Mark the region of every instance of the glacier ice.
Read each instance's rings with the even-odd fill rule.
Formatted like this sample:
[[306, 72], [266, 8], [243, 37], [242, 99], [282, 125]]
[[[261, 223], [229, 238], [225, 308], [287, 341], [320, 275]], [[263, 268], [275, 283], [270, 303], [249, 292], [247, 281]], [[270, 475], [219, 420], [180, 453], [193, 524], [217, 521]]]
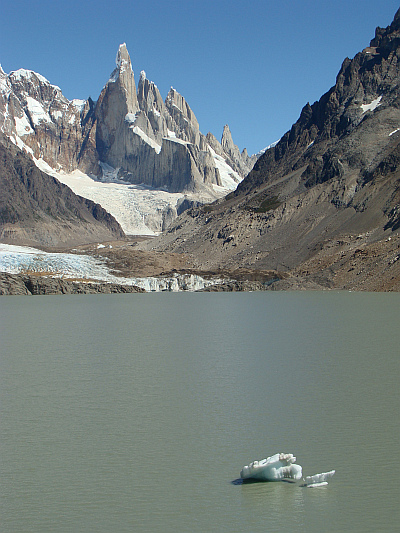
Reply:
[[260, 461], [254, 461], [248, 465], [243, 467], [240, 473], [240, 477], [243, 479], [255, 479], [265, 481], [279, 481], [285, 479], [299, 480], [302, 476], [302, 466], [295, 464], [296, 458], [292, 454], [278, 453]]
[[275, 481], [290, 480], [295, 481], [304, 480], [301, 486], [308, 487], [316, 487], [323, 486], [328, 484], [327, 480], [335, 474], [335, 470], [302, 478], [302, 467], [296, 463], [296, 458], [293, 454], [287, 453], [276, 453], [276, 454], [261, 460], [256, 460], [243, 467], [240, 473], [241, 480]]
[[335, 473], [335, 470], [331, 470], [331, 471], [314, 475], [312, 476], [306, 476], [304, 479], [304, 486], [311, 487], [309, 488], [323, 486], [328, 484], [327, 479], [331, 478]]

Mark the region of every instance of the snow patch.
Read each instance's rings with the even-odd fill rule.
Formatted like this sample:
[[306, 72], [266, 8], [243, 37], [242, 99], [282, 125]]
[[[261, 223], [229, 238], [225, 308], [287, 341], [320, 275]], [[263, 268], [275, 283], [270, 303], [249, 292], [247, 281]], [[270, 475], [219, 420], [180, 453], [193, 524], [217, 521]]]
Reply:
[[147, 144], [153, 148], [158, 155], [160, 152], [162, 147], [155, 141], [149, 137], [146, 133], [137, 126], [130, 126], [130, 129], [137, 135]]
[[52, 112], [52, 115], [55, 120], [57, 120], [63, 116], [63, 113], [61, 111], [57, 110]]
[[228, 165], [223, 157], [219, 155], [209, 146], [208, 147], [209, 151], [214, 159], [215, 165], [219, 172], [221, 179], [223, 188], [230, 190], [235, 190], [237, 186], [242, 180], [243, 178]]
[[398, 132], [399, 130], [400, 132], [400, 128], [397, 128], [397, 129], [393, 131], [388, 135], [391, 136]]
[[83, 110], [85, 106], [86, 102], [86, 100], [77, 99], [73, 99], [70, 103], [81, 113]]
[[265, 148], [261, 150], [256, 154], [257, 158], [258, 158], [262, 155], [268, 150], [271, 148], [275, 147], [279, 142], [281, 139], [278, 140], [272, 143]]
[[185, 145], [191, 144], [191, 143], [182, 139], [178, 138], [174, 132], [170, 132], [168, 129], [168, 137], [164, 137], [164, 139], [180, 144]]
[[382, 97], [383, 96], [380, 96], [374, 100], [369, 104], [364, 104], [360, 106], [362, 110], [362, 114], [363, 114], [368, 111], [374, 111], [380, 104]]
[[28, 109], [32, 120], [35, 125], [39, 125], [41, 121], [42, 122], [46, 122], [51, 123], [51, 119], [48, 113], [44, 110], [42, 105], [35, 99], [33, 97], [27, 96], [26, 99]]
[[34, 160], [33, 154], [33, 150], [23, 142], [21, 138], [18, 136], [11, 135], [10, 137], [9, 137], [12, 143], [22, 150], [23, 150], [30, 154], [33, 158]]
[[25, 113], [24, 114], [21, 118], [19, 118], [15, 116], [14, 119], [15, 125], [18, 136], [23, 136], [28, 135], [34, 132]]
[[124, 120], [129, 123], [133, 123], [132, 124], [135, 122], [137, 115], [137, 113], [127, 113], [125, 116]]

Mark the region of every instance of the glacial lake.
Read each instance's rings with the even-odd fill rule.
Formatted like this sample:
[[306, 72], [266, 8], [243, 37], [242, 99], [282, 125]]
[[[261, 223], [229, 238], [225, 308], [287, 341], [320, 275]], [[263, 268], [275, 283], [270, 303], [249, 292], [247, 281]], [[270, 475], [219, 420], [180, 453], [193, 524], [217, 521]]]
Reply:
[[[76, 296], [0, 297], [0, 529], [2, 533], [243, 532], [394, 532], [400, 524], [400, 384], [400, 294], [379, 294], [337, 292], [175, 293]], [[335, 475], [326, 487], [310, 489], [286, 482], [241, 484], [237, 480], [242, 467], [255, 459], [261, 459], [281, 451], [295, 454], [305, 476], [336, 469]]]

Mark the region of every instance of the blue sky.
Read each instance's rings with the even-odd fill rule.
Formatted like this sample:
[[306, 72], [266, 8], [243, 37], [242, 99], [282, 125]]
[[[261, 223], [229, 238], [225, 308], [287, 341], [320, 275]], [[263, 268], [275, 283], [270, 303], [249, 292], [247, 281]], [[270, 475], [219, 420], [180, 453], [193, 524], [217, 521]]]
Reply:
[[253, 153], [280, 138], [297, 119], [303, 106], [318, 99], [334, 84], [337, 73], [345, 57], [351, 58], [369, 44], [377, 26], [385, 27], [390, 24], [400, 4], [399, 0], [290, 0], [269, 0], [227, 1], [223, 0], [111, 1], [4, 0], [1, 7], [0, 62], [5, 72], [24, 68], [36, 71], [61, 88], [67, 98], [97, 98], [115, 65], [115, 56], [120, 43], [125, 42], [130, 53], [136, 81], [141, 70], [145, 70], [148, 78], [156, 83], [164, 100], [171, 85], [183, 95], [196, 115], [203, 133], [210, 131], [220, 140], [224, 124], [229, 124], [235, 143]]

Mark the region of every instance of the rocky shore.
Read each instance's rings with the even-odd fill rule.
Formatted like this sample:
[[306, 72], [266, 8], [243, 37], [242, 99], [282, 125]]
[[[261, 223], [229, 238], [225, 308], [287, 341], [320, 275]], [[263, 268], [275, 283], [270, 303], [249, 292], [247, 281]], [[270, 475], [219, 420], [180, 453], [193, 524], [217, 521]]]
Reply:
[[145, 292], [144, 289], [134, 286], [129, 286], [120, 284], [87, 282], [67, 280], [58, 278], [20, 274], [16, 274], [0, 273], [0, 295], [50, 295], [73, 294], [104, 294]]

